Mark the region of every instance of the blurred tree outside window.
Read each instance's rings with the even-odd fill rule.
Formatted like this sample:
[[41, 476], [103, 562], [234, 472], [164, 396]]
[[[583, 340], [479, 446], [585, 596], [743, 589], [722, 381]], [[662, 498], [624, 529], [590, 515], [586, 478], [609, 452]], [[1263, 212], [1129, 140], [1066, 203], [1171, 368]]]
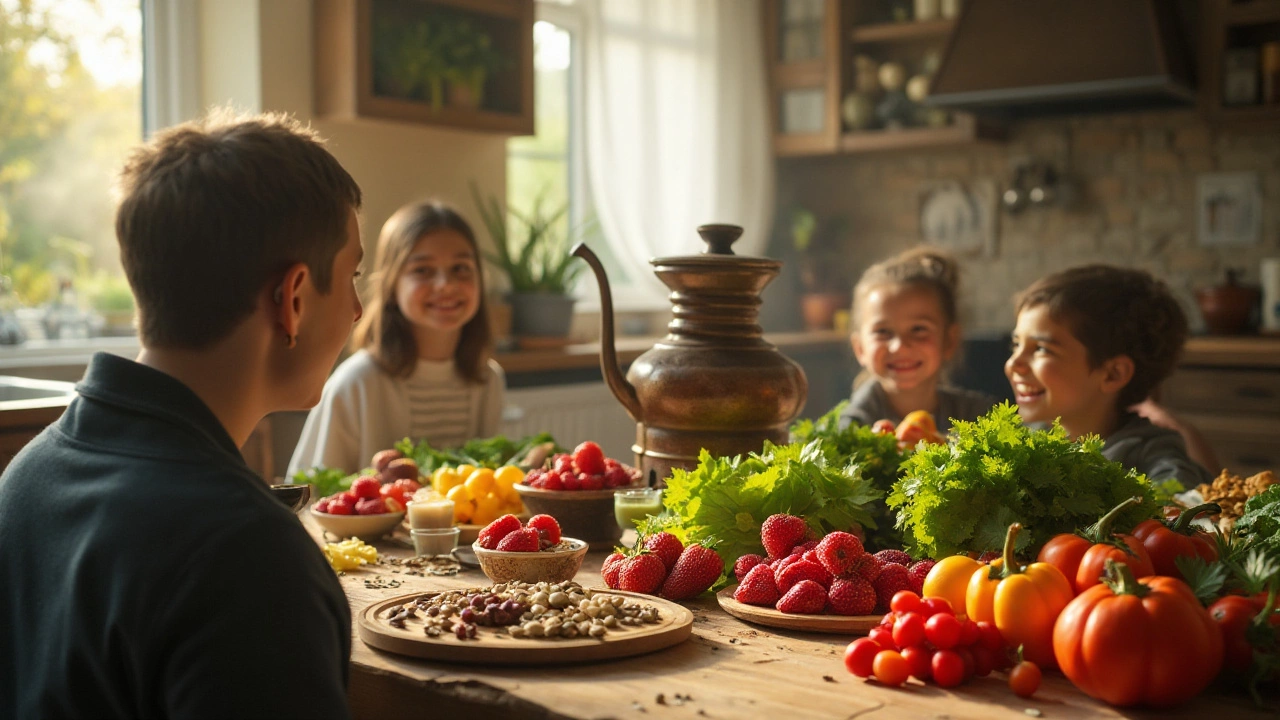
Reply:
[[[510, 139], [508, 143], [507, 178], [507, 204], [516, 212], [528, 213], [541, 201], [542, 209], [550, 211], [567, 205], [569, 210], [555, 229], [560, 236], [568, 234], [587, 243], [600, 257], [609, 275], [618, 306], [626, 306], [626, 301], [618, 299], [619, 289], [625, 290], [629, 277], [599, 233], [585, 177], [582, 130], [581, 14], [569, 0], [538, 0], [539, 19], [534, 26], [535, 110], [535, 135]], [[577, 296], [585, 301], [578, 306], [589, 310], [597, 301], [594, 275], [585, 272], [579, 275]]]
[[122, 271], [114, 233], [115, 179], [129, 149], [142, 140], [142, 13], [139, 0], [0, 0], [0, 313], [19, 324], [27, 338], [61, 338], [132, 332], [133, 299]]

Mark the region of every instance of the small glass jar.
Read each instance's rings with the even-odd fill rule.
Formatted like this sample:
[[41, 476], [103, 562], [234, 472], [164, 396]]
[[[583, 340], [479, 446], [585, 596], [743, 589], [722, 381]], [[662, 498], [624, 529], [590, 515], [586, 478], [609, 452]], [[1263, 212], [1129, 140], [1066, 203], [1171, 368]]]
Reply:
[[624, 530], [636, 528], [635, 522], [643, 520], [647, 515], [659, 515], [662, 511], [662, 490], [658, 488], [644, 488], [623, 491], [615, 493], [614, 500], [615, 518], [620, 528]]
[[406, 507], [411, 529], [450, 528], [454, 523], [455, 504], [453, 500], [441, 497], [436, 497], [422, 501], [415, 500], [408, 503]]
[[427, 528], [410, 530], [416, 556], [429, 557], [451, 554], [456, 546], [460, 532], [456, 526], [446, 528]]

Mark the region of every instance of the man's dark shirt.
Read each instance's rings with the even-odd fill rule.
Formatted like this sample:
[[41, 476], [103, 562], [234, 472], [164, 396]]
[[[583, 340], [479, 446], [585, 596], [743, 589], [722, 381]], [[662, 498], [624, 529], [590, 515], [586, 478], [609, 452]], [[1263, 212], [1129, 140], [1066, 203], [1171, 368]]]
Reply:
[[96, 354], [65, 414], [23, 449], [0, 477], [0, 718], [348, 717], [345, 692], [350, 651], [350, 613], [344, 593], [320, 551], [293, 514], [246, 465], [232, 440], [207, 406], [187, 386], [159, 371], [113, 355]]

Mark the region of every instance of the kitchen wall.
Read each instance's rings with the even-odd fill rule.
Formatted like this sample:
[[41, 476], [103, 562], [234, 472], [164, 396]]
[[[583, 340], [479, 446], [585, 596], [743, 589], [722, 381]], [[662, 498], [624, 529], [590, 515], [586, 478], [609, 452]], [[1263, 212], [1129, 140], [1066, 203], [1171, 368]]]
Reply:
[[[1221, 282], [1226, 266], [1244, 268], [1244, 282], [1257, 283], [1260, 258], [1280, 255], [1280, 135], [1213, 130], [1192, 110], [1148, 113], [1033, 121], [1013, 125], [1007, 143], [902, 153], [783, 160], [778, 162], [778, 213], [800, 204], [822, 215], [843, 214], [850, 220], [846, 260], [851, 282], [872, 263], [919, 241], [919, 191], [933, 180], [994, 181], [1001, 192], [1007, 187], [1013, 164], [1022, 159], [1046, 160], [1075, 180], [1079, 198], [1074, 208], [1030, 209], [1016, 216], [999, 211], [995, 257], [962, 257], [965, 331], [1007, 332], [1014, 322], [1010, 296], [1046, 273], [1080, 263], [1103, 262], [1143, 268], [1167, 280], [1178, 295], [1194, 327], [1201, 325], [1192, 290]], [[1263, 194], [1262, 234], [1259, 246], [1227, 249], [1199, 247], [1196, 237], [1196, 182], [1202, 172], [1257, 170]], [[774, 254], [785, 254], [786, 238], [775, 237]], [[774, 325], [788, 324], [775, 311]]]

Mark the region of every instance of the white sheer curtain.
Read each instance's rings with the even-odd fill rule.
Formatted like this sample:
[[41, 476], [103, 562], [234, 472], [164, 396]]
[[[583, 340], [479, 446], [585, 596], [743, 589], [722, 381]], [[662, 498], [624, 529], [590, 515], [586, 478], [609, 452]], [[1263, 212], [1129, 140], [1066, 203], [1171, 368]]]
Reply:
[[693, 254], [705, 249], [694, 230], [698, 225], [715, 222], [742, 225], [746, 232], [735, 245], [736, 254], [762, 255], [767, 241], [773, 210], [773, 174], [760, 0], [579, 0], [584, 16], [585, 134], [587, 176], [597, 218], [613, 252], [655, 297], [665, 297], [665, 289], [653, 275], [648, 262], [651, 257]]

